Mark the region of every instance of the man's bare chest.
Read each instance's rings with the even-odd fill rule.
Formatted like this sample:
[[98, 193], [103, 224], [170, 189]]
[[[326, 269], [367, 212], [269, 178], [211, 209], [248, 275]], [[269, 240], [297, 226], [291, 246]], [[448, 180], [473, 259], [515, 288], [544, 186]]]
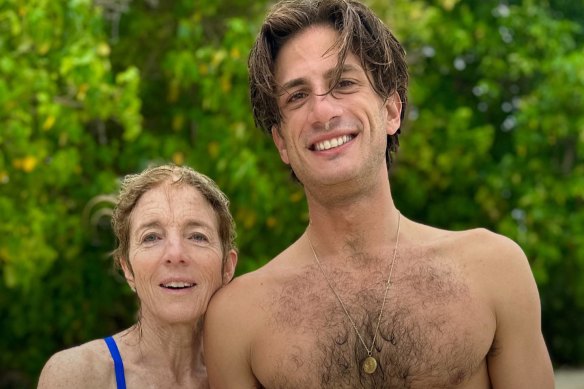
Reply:
[[[265, 387], [375, 388], [420, 387], [457, 387], [472, 379], [479, 369], [484, 369], [484, 361], [493, 337], [494, 326], [484, 304], [456, 269], [424, 266], [408, 268], [397, 275], [389, 290], [385, 308], [379, 321], [384, 289], [384, 281], [380, 274], [378, 282], [371, 282], [342, 271], [334, 272], [334, 288], [338, 290], [336, 296], [318, 272], [309, 272], [282, 286], [270, 302], [271, 319], [255, 344], [255, 355], [266, 356], [255, 361]], [[377, 367], [371, 375], [363, 369], [363, 363], [370, 354], [377, 362]]]

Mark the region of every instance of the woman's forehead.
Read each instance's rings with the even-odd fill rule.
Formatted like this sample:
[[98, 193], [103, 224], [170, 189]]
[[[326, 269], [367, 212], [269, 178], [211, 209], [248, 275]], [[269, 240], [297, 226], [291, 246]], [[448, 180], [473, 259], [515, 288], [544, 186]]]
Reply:
[[191, 223], [195, 221], [202, 224], [208, 224], [217, 229], [218, 225], [217, 217], [216, 213], [208, 201], [197, 188], [185, 183], [172, 183], [168, 182], [151, 189], [143, 194], [130, 214], [131, 229], [146, 221], [159, 223], [163, 224], [168, 223]]

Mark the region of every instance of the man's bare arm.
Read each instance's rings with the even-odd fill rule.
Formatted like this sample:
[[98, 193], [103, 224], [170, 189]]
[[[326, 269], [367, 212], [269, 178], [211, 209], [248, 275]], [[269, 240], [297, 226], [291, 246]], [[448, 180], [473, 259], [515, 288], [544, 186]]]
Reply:
[[488, 370], [493, 388], [527, 388], [531, 389], [542, 388], [554, 388], [553, 370], [548, 352], [541, 331], [541, 310], [538, 290], [526, 257], [522, 250], [512, 241], [498, 236], [492, 255], [497, 255], [491, 263], [494, 268], [489, 273], [491, 277], [489, 283], [494, 299], [494, 303], [497, 325], [493, 347], [488, 357]]
[[211, 301], [206, 314], [204, 333], [204, 354], [211, 388], [215, 389], [250, 388], [260, 387], [252, 372], [250, 356], [251, 348], [251, 337], [254, 319], [253, 313], [244, 311], [245, 304], [241, 304], [242, 297], [237, 295], [241, 293], [237, 285], [237, 279], [233, 283], [219, 290]]

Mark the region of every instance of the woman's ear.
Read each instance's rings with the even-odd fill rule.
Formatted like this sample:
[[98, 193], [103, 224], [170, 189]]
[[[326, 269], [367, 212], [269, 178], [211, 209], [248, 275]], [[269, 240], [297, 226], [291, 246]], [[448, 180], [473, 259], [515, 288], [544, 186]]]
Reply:
[[230, 250], [223, 266], [223, 285], [228, 284], [232, 279], [234, 275], [237, 262], [238, 258], [237, 252], [234, 250]]
[[123, 259], [121, 262], [121, 266], [124, 273], [124, 275], [129, 285], [133, 292], [136, 292], [135, 282], [134, 277], [133, 270], [132, 270], [128, 260]]
[[287, 153], [286, 143], [284, 139], [281, 135], [280, 130], [277, 126], [273, 125], [271, 129], [271, 132], [273, 140], [277, 148], [281, 158], [284, 163], [288, 165], [290, 164], [289, 159]]

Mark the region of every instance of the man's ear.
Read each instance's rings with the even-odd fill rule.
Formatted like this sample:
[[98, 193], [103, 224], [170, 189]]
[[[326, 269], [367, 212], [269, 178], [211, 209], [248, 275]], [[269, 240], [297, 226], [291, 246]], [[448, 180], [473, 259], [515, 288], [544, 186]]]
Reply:
[[133, 271], [127, 260], [122, 260], [121, 262], [121, 266], [128, 284], [132, 290], [132, 291], [136, 292], [135, 281]]
[[234, 250], [230, 250], [223, 266], [223, 285], [228, 284], [232, 279], [234, 275], [237, 262], [238, 258], [237, 252]]
[[402, 102], [400, 97], [398, 93], [394, 92], [391, 96], [388, 97], [384, 104], [387, 114], [387, 122], [386, 133], [389, 135], [394, 135], [401, 126], [401, 118]]
[[285, 164], [289, 165], [289, 159], [287, 153], [286, 144], [284, 139], [281, 135], [280, 133], [280, 129], [276, 126], [275, 125], [271, 127], [271, 132], [273, 140], [279, 152], [280, 156], [282, 160]]

